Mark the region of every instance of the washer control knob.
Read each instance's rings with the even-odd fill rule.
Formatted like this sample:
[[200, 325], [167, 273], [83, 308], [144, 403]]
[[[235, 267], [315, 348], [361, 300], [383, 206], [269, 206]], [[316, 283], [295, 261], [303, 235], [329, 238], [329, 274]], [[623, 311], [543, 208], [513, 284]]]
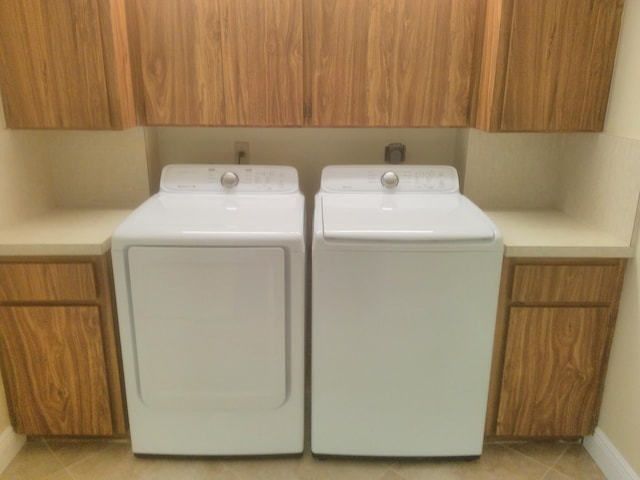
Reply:
[[230, 172], [225, 172], [221, 177], [220, 181], [222, 186], [225, 188], [232, 188], [238, 185], [239, 181], [239, 178], [237, 174], [233, 172], [229, 171]]
[[380, 180], [383, 187], [388, 188], [392, 188], [396, 187], [399, 183], [399, 178], [397, 174], [395, 172], [391, 171], [387, 171], [382, 175]]

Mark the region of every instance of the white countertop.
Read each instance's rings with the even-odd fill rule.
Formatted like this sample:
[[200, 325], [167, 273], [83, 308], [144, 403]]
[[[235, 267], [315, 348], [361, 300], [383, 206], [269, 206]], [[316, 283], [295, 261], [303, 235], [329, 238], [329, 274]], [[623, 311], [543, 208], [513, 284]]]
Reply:
[[[561, 212], [550, 210], [492, 210], [486, 212], [498, 226], [504, 238], [506, 256], [547, 257], [633, 257], [633, 249], [629, 244], [608, 234], [581, 223]], [[0, 255], [9, 256], [46, 255], [101, 255], [110, 249], [112, 232], [132, 210], [94, 209], [59, 209], [50, 211], [39, 217], [0, 230]]]
[[132, 210], [96, 209], [58, 209], [47, 212], [40, 216], [0, 230], [0, 255], [9, 256], [48, 255], [101, 255], [110, 249], [112, 232]]
[[630, 244], [607, 233], [580, 222], [562, 212], [553, 210], [493, 210], [486, 212], [498, 226], [502, 233], [505, 245], [505, 255], [512, 257], [607, 257], [628, 258], [634, 255], [633, 249]]

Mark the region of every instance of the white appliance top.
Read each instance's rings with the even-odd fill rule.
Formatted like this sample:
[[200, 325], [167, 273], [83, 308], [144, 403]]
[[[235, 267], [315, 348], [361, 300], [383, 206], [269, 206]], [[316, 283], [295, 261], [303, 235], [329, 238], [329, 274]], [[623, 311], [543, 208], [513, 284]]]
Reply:
[[321, 182], [321, 192], [338, 192], [371, 193], [375, 192], [426, 193], [459, 193], [459, 185], [457, 171], [451, 166], [401, 165], [345, 165], [343, 166], [331, 166], [323, 168]]
[[287, 166], [229, 165], [168, 165], [163, 168], [160, 183], [160, 191], [164, 192], [185, 193], [193, 192], [208, 193], [256, 193], [260, 194], [269, 193], [294, 193], [298, 191], [298, 176], [295, 168]]
[[500, 237], [497, 227], [477, 206], [459, 192], [457, 172], [450, 166], [368, 165], [364, 166], [330, 166], [323, 170], [321, 185], [316, 201], [320, 203], [321, 212], [322, 236], [328, 240], [415, 241], [472, 241], [493, 242]]
[[[163, 168], [161, 180], [161, 190], [143, 203], [117, 227], [112, 237], [112, 250], [134, 245], [170, 245], [193, 246], [226, 245], [268, 245], [277, 243], [290, 242], [303, 248], [304, 226], [304, 199], [299, 191], [297, 171], [292, 167], [280, 166], [225, 165], [170, 165]], [[224, 185], [224, 175], [230, 172], [237, 176], [237, 181], [230, 175], [233, 185]]]

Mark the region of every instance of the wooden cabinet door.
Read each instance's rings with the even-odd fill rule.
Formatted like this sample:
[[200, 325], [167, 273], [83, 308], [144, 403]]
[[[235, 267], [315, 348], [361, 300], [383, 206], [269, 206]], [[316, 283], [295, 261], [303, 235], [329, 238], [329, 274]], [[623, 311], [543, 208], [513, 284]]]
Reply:
[[308, 124], [316, 126], [468, 126], [474, 60], [474, 47], [479, 40], [477, 16], [482, 2], [472, 0], [305, 0], [305, 77], [312, 113]]
[[1, 0], [0, 5], [0, 85], [7, 126], [14, 128], [63, 128], [94, 129], [127, 128], [136, 123], [129, 62], [124, 0]]
[[86, 306], [59, 307], [51, 306], [0, 306], [0, 353], [7, 396], [16, 431], [29, 435], [111, 435], [113, 430], [98, 306]]
[[199, 125], [294, 126], [301, 125], [303, 120], [302, 75], [302, 0], [136, 0], [136, 39], [143, 86], [146, 121], [148, 125]]
[[623, 0], [488, 0], [476, 126], [485, 130], [500, 131], [599, 131], [603, 130], [620, 24]]
[[605, 357], [613, 324], [607, 307], [511, 307], [510, 312], [496, 430], [496, 435], [534, 437], [572, 437], [592, 434], [597, 422], [597, 412], [606, 362]]

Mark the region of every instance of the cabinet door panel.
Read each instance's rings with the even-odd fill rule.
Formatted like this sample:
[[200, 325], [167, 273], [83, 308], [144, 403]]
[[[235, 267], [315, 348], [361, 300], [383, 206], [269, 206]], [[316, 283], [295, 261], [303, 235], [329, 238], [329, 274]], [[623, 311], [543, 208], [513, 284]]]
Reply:
[[97, 297], [97, 291], [95, 273], [92, 263], [0, 263], [0, 301], [6, 302], [29, 301], [95, 301]]
[[[111, 0], [5, 0], [0, 3], [0, 75], [7, 126], [14, 128], [121, 128], [130, 126], [135, 120], [131, 98], [128, 59], [123, 40], [127, 37], [120, 27], [125, 20], [122, 8], [111, 8]], [[113, 42], [106, 46], [105, 40]], [[102, 18], [106, 13], [110, 18]]]
[[618, 39], [623, 0], [488, 0], [476, 126], [485, 130], [512, 131], [601, 131], [603, 128]]
[[109, 435], [113, 432], [98, 307], [0, 307], [0, 352], [8, 401], [12, 409], [16, 432], [31, 435]]
[[612, 302], [617, 294], [620, 267], [619, 263], [614, 265], [517, 265], [514, 269], [514, 277], [511, 301], [516, 302], [555, 302], [590, 303], [607, 303]]
[[464, 126], [468, 124], [473, 66], [473, 55], [477, 31], [479, 2], [472, 0], [306, 0], [309, 11], [305, 16], [307, 34], [310, 98], [313, 108], [311, 124], [318, 126]]
[[224, 94], [226, 123], [230, 125], [261, 125], [268, 126], [301, 125], [303, 121], [302, 8], [302, 0], [220, 0], [222, 13], [222, 41]]
[[580, 436], [592, 434], [597, 420], [597, 405], [599, 398], [607, 345], [612, 324], [608, 308], [523, 308], [515, 307], [510, 310], [501, 392], [496, 431], [497, 435], [534, 437], [557, 436]]
[[561, 1], [537, 0], [516, 0], [514, 4], [513, 21], [511, 26], [510, 49], [507, 61], [504, 101], [501, 128], [507, 130], [592, 130], [603, 128], [614, 57], [617, 41], [616, 23], [619, 19], [619, 11], [614, 7], [618, 0], [565, 0]]
[[302, 125], [302, 0], [136, 0], [139, 52], [142, 73], [146, 116], [146, 123], [154, 125]]

